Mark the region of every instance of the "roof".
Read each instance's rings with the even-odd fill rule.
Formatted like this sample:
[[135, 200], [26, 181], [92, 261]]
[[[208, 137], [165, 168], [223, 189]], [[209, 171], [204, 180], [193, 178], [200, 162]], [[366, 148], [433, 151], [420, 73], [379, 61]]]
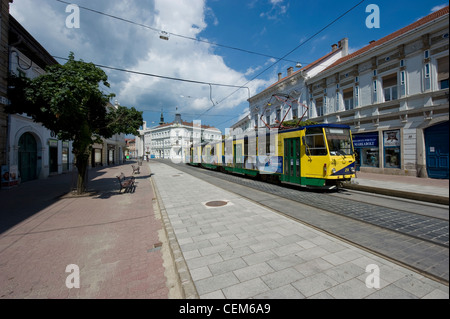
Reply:
[[313, 62], [302, 68], [283, 78], [279, 80], [262, 91], [258, 94], [257, 95], [261, 94], [262, 93], [287, 79], [292, 77], [301, 72], [307, 71], [308, 70], [318, 65], [332, 55], [342, 50], [342, 48], [339, 48], [335, 50], [330, 52]]
[[359, 50], [356, 51], [338, 60], [334, 63], [327, 67], [324, 71], [328, 70], [341, 64], [362, 54], [372, 49], [396, 38], [420, 27], [445, 15], [448, 15], [449, 11], [449, 6], [446, 7], [434, 12], [427, 16], [403, 28], [380, 39], [374, 42], [373, 42]]
[[[168, 127], [175, 124], [178, 124], [178, 122], [172, 122], [170, 123], [166, 123], [158, 126], [154, 129], [164, 128], [162, 127]], [[181, 123], [179, 124], [186, 126], [194, 126], [194, 123], [192, 122], [181, 121]], [[201, 128], [204, 129], [212, 129], [220, 131], [218, 129], [212, 126], [205, 125], [201, 125]]]

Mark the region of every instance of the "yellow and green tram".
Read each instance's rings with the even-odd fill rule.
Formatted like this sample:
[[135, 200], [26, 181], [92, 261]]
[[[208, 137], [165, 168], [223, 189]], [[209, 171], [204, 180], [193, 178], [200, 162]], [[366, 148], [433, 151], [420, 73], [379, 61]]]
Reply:
[[261, 133], [256, 132], [242, 136], [234, 136], [218, 142], [204, 143], [192, 146], [186, 160], [188, 164], [221, 171], [242, 174], [269, 181], [294, 184], [310, 187], [329, 189], [340, 188], [342, 181], [348, 181], [355, 177], [355, 156], [351, 134], [350, 126], [335, 124], [319, 124]]

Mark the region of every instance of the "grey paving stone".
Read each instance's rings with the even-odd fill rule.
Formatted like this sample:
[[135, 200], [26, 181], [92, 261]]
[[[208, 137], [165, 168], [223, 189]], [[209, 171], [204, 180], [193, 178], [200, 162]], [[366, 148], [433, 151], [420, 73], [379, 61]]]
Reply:
[[[357, 278], [362, 275], [365, 274], [365, 270], [364, 270], [358, 266], [350, 262], [346, 262], [348, 263], [341, 264], [337, 266], [324, 270], [324, 273], [337, 281], [341, 283], [349, 280], [355, 278]], [[369, 275], [368, 273], [365, 275]]]
[[303, 294], [307, 298], [311, 296], [326, 290], [338, 284], [337, 281], [322, 273], [320, 273], [315, 275], [307, 277], [292, 283], [293, 286]]
[[207, 266], [203, 266], [205, 267], [202, 267], [190, 270], [190, 272], [191, 276], [194, 281], [199, 280], [213, 276], [210, 270]]
[[235, 275], [231, 272], [223, 274], [204, 279], [195, 281], [195, 285], [199, 295], [201, 296], [227, 287], [235, 285], [239, 283], [239, 281]]
[[238, 279], [242, 282], [259, 277], [275, 271], [266, 263], [264, 262], [262, 263], [261, 263], [249, 266], [243, 267], [240, 269], [235, 270], [234, 273]]
[[374, 292], [369, 295], [364, 298], [366, 299], [418, 299], [418, 297], [411, 293], [392, 284], [391, 284], [381, 289], [378, 290], [373, 288]]
[[299, 264], [300, 265], [295, 266], [295, 269], [306, 277], [314, 275], [322, 272], [327, 269], [332, 268], [334, 265], [326, 261], [325, 259], [321, 258], [316, 258], [318, 259], [311, 260], [307, 262]]
[[367, 288], [366, 284], [362, 281], [356, 278], [354, 278], [339, 284], [333, 287], [326, 290], [327, 294], [328, 293], [336, 299], [362, 299], [374, 292], [373, 288]]
[[268, 286], [272, 289], [275, 289], [284, 286], [301, 279], [305, 277], [303, 275], [293, 268], [287, 268], [282, 270], [268, 274], [267, 275], [261, 276], [261, 278], [266, 284]]
[[290, 267], [293, 267], [299, 264], [304, 262], [305, 261], [301, 258], [295, 255], [286, 255], [288, 256], [279, 257], [268, 261], [268, 263], [271, 267], [277, 271]]
[[263, 281], [259, 277], [251, 280], [243, 282], [239, 284], [227, 287], [223, 289], [224, 296], [228, 299], [245, 299], [253, 297], [271, 289], [265, 285]]
[[277, 255], [272, 252], [269, 250], [261, 252], [257, 253], [256, 253], [246, 256], [243, 257], [243, 258], [249, 266], [250, 265], [257, 264], [259, 263], [268, 261], [277, 258]]
[[412, 276], [406, 276], [394, 282], [393, 285], [394, 285], [413, 294], [419, 298], [423, 297], [435, 289], [432, 286], [427, 283]]
[[255, 299], [305, 299], [305, 295], [304, 297], [297, 289], [290, 285], [286, 285], [281, 287], [267, 291], [258, 295], [254, 296]]
[[219, 253], [224, 260], [233, 259], [239, 257], [241, 257], [253, 254], [255, 252], [246, 246], [242, 247], [236, 248], [232, 248], [232, 249], [220, 252]]
[[206, 266], [223, 261], [222, 257], [218, 254], [216, 254], [218, 253], [210, 255], [196, 258], [188, 260], [185, 261], [190, 269], [194, 269]]
[[[236, 259], [232, 259], [216, 263], [213, 264], [208, 266], [210, 270], [213, 275], [217, 275], [233, 271], [235, 270], [244, 268], [248, 266], [243, 259], [239, 258], [234, 258]], [[238, 277], [240, 276], [237, 276], [240, 281], [243, 281]]]

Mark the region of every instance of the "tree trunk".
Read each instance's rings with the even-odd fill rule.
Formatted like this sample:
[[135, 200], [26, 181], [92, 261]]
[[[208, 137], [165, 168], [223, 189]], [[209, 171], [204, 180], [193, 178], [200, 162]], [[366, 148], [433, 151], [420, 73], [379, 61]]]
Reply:
[[80, 195], [86, 192], [86, 188], [87, 180], [86, 181], [87, 176], [86, 172], [87, 172], [88, 161], [88, 157], [84, 156], [77, 156], [77, 164], [76, 164], [78, 172], [77, 189], [77, 194]]

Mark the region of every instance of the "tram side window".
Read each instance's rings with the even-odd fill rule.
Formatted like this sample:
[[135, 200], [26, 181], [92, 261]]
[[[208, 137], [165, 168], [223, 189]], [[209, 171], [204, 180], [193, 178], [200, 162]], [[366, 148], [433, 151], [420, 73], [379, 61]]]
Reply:
[[323, 128], [319, 127], [315, 128], [310, 128], [306, 129], [305, 141], [306, 143], [306, 153], [307, 155], [320, 156], [327, 155], [327, 150], [326, 146], [323, 132]]

